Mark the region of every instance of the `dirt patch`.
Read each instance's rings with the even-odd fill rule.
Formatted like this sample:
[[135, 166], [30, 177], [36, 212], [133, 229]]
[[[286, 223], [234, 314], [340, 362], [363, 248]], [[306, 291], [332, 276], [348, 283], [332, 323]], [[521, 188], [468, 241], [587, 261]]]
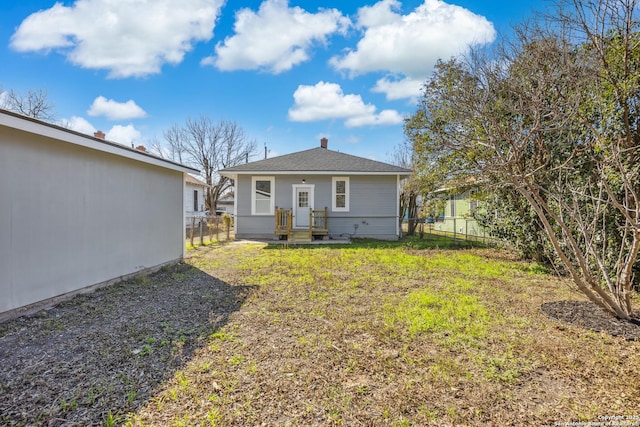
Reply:
[[604, 332], [612, 336], [619, 337], [635, 341], [640, 340], [640, 318], [636, 317], [630, 320], [625, 320], [616, 318], [610, 315], [605, 312], [595, 304], [589, 301], [556, 301], [543, 304], [541, 310], [548, 316], [552, 318], [569, 324], [579, 326], [597, 332]]
[[157, 387], [188, 361], [210, 333], [225, 324], [230, 314], [240, 308], [249, 288], [232, 286], [188, 265], [178, 264], [148, 277], [126, 282], [77, 297], [48, 310], [0, 324], [0, 425], [84, 426], [105, 424], [110, 418], [136, 409], [146, 403]]

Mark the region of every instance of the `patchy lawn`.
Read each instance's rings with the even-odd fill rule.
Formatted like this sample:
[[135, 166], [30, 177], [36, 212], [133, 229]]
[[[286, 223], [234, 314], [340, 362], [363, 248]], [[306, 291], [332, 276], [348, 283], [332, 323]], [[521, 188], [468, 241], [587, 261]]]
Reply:
[[[640, 421], [640, 342], [596, 332], [551, 319], [540, 310], [543, 305], [566, 300], [582, 301], [581, 296], [569, 290], [569, 283], [547, 275], [539, 265], [519, 262], [506, 253], [482, 248], [441, 249], [450, 243], [422, 241], [399, 243], [362, 242], [350, 246], [274, 247], [251, 243], [201, 247], [191, 251], [185, 264], [151, 277], [77, 299], [41, 315], [0, 325], [0, 356], [4, 359], [20, 352], [16, 366], [0, 370], [0, 423], [64, 425], [90, 420], [99, 425], [215, 426], [286, 425], [410, 426], [509, 425], [535, 426], [565, 422], [606, 422], [619, 415], [629, 424]], [[77, 375], [104, 366], [113, 373], [97, 375], [101, 391], [91, 404], [78, 379], [66, 395], [47, 392], [56, 377], [46, 377], [47, 371], [63, 372], [55, 364], [80, 364], [89, 359], [94, 364], [69, 371]], [[48, 347], [75, 343], [82, 340], [85, 346], [42, 361], [47, 367], [37, 368], [39, 360], [18, 349], [23, 345], [41, 345], [43, 354], [56, 352]], [[113, 336], [83, 335], [84, 327], [111, 322]], [[110, 319], [131, 313], [138, 326], [128, 333]], [[17, 393], [29, 401], [23, 405], [7, 395]], [[58, 338], [75, 330], [72, 341]], [[181, 339], [177, 328], [192, 331]], [[32, 374], [29, 381], [14, 378]], [[75, 409], [68, 406], [75, 395]]]

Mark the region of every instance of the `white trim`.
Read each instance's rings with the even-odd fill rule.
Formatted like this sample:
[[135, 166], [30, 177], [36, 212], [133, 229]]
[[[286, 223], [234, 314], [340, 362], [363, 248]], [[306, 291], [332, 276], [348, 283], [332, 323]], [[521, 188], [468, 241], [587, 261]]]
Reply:
[[395, 176], [399, 174], [401, 176], [411, 176], [411, 171], [407, 171], [406, 173], [399, 173], [396, 171], [383, 172], [371, 171], [350, 171], [346, 170], [334, 171], [329, 170], [323, 171], [299, 171], [295, 170], [289, 171], [238, 171], [226, 172], [222, 169], [219, 173], [225, 176], [232, 177], [236, 175], [254, 175], [258, 174], [281, 175], [342, 175], [358, 175], [381, 176]]
[[313, 207], [315, 203], [314, 193], [315, 189], [315, 184], [303, 184], [292, 184], [292, 211], [294, 216], [294, 220], [292, 225], [294, 229], [305, 229], [309, 226], [303, 227], [295, 227], [295, 217], [297, 213], [297, 204], [296, 195], [298, 189], [304, 188], [309, 190], [309, 209], [313, 210]]
[[182, 223], [183, 221], [182, 230], [182, 258], [186, 258], [186, 214], [185, 216], [186, 208], [186, 187], [187, 189], [186, 177], [187, 173], [183, 171], [183, 177], [182, 181], [183, 185], [182, 192], [182, 200], [183, 204], [182, 215]]
[[396, 226], [395, 224], [396, 232], [396, 236], [400, 238], [400, 210], [399, 212], [400, 206], [401, 182], [400, 175], [397, 175], [396, 201], [396, 222], [395, 220]]
[[[339, 176], [332, 176], [332, 211], [337, 212], [350, 212], [350, 182], [349, 177]], [[336, 181], [345, 181], [345, 207], [336, 207], [336, 197], [337, 196], [336, 189]]]
[[[251, 183], [251, 214], [255, 216], [271, 215], [275, 214], [275, 176], [253, 176]], [[258, 213], [256, 210], [256, 200], [255, 195], [256, 181], [270, 181], [270, 199], [269, 212], [262, 212]]]
[[238, 185], [237, 180], [234, 179], [234, 184], [233, 188], [234, 196], [233, 219], [234, 231], [234, 235], [237, 234], [238, 228], [238, 214], [237, 216], [238, 208], [238, 190], [239, 186]]

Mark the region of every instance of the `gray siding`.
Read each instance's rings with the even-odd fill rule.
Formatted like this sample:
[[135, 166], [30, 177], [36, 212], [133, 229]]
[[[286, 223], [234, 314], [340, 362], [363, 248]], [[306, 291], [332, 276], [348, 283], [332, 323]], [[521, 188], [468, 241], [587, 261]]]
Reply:
[[[397, 239], [397, 197], [397, 176], [353, 175], [301, 175], [275, 175], [275, 205], [281, 208], [291, 208], [293, 204], [293, 185], [302, 183], [303, 178], [306, 184], [314, 185], [314, 199], [312, 205], [314, 209], [329, 208], [329, 234], [334, 237], [345, 236], [368, 237], [383, 239]], [[251, 175], [239, 175], [236, 180], [235, 192], [237, 205], [236, 220], [236, 238], [252, 238], [269, 239], [274, 237], [275, 218], [271, 215], [265, 216], [251, 216]], [[332, 212], [332, 176], [348, 176], [350, 183], [350, 212]], [[266, 174], [258, 176], [270, 176]]]
[[122, 277], [182, 258], [184, 245], [183, 222], [183, 173], [17, 130], [0, 126], [0, 313]]

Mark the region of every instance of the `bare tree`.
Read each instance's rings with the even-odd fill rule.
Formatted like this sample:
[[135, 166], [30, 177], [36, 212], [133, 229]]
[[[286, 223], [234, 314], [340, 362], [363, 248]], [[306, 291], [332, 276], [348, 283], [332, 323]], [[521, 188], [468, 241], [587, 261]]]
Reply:
[[569, 0], [558, 2], [558, 9], [547, 20], [519, 27], [516, 42], [503, 44], [495, 56], [476, 55], [465, 60], [454, 60], [439, 64], [432, 80], [428, 82], [418, 112], [406, 122], [405, 130], [422, 158], [423, 165], [439, 162], [448, 168], [481, 175], [497, 186], [508, 187], [525, 199], [536, 214], [559, 261], [580, 291], [605, 310], [620, 318], [629, 319], [634, 315], [631, 300], [633, 273], [640, 249], [640, 54], [637, 8], [636, 0], [604, 0], [593, 2]]
[[[414, 235], [418, 223], [417, 218], [419, 213], [418, 198], [420, 195], [420, 184], [418, 178], [414, 172], [413, 174], [403, 181], [400, 196], [400, 204], [399, 221], [402, 223], [406, 215], [408, 223], [407, 235], [412, 236]], [[391, 156], [393, 164], [409, 169], [413, 169], [413, 147], [407, 140], [401, 144], [397, 146]]]
[[30, 117], [49, 122], [55, 121], [54, 106], [48, 101], [48, 94], [46, 90], [30, 90], [25, 94], [21, 94], [12, 89], [4, 93], [0, 90], [2, 102], [2, 108]]
[[201, 170], [202, 175], [209, 187], [205, 193], [205, 205], [207, 210], [214, 212], [217, 201], [232, 184], [231, 180], [227, 177], [220, 175], [218, 171], [244, 162], [256, 152], [257, 144], [255, 140], [249, 140], [244, 131], [235, 121], [223, 121], [215, 123], [205, 115], [195, 119], [188, 118], [183, 126], [174, 125], [163, 134], [169, 146], [170, 156], [175, 160], [192, 166]]

